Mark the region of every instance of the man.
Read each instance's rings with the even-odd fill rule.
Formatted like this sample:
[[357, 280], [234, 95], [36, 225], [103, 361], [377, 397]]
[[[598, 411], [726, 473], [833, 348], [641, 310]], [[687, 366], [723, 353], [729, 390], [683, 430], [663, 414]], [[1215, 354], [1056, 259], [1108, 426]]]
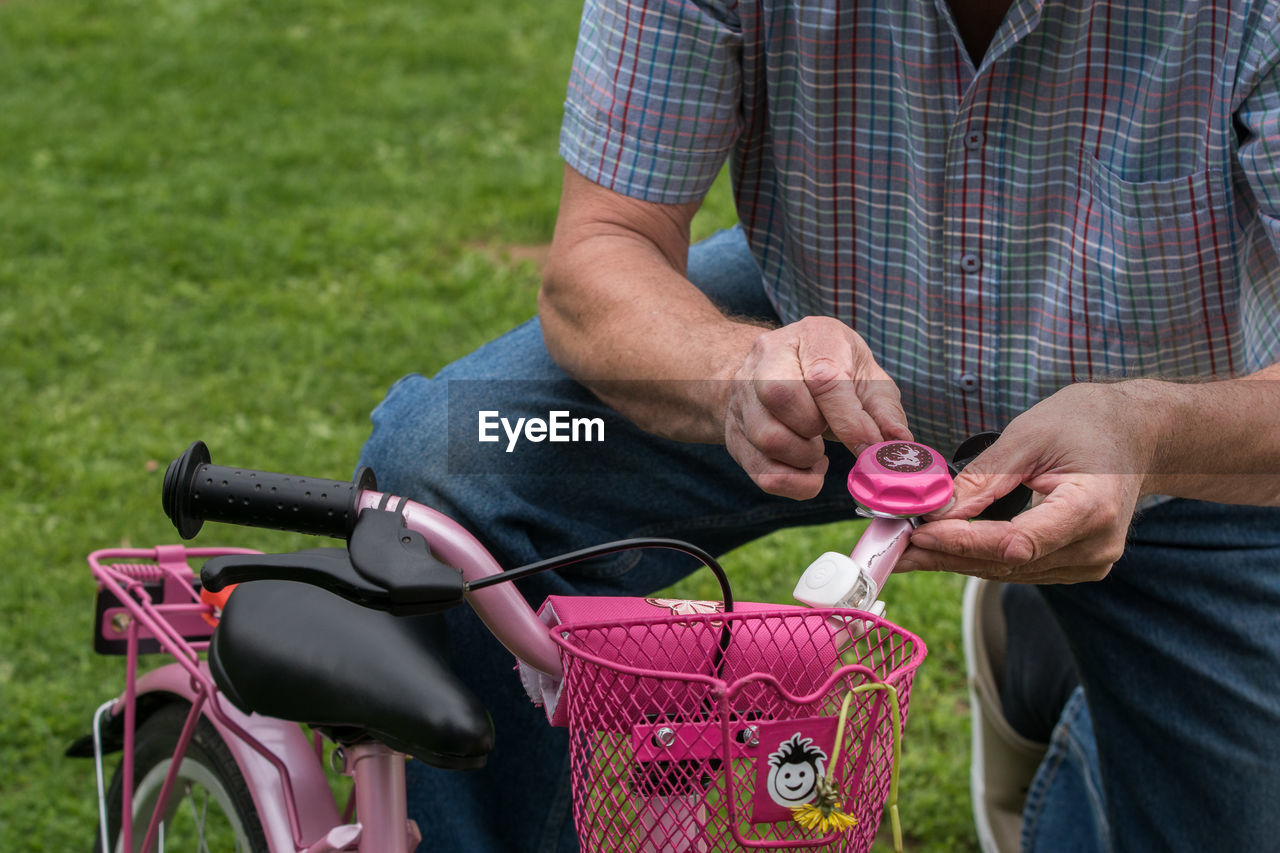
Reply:
[[[379, 409], [366, 455], [385, 487], [434, 504], [472, 526], [511, 565], [624, 534], [679, 534], [721, 551], [778, 527], [847, 515], [841, 480], [853, 452], [883, 438], [913, 437], [945, 450], [979, 429], [1004, 429], [1003, 437], [958, 479], [954, 503], [916, 531], [902, 566], [1040, 584], [1072, 646], [1086, 695], [1063, 725], [1089, 747], [1080, 766], [1102, 789], [1092, 798], [1045, 780], [1023, 832], [1029, 849], [1266, 849], [1280, 829], [1280, 511], [1280, 449], [1280, 265], [1280, 33], [1275, 2], [1181, 0], [1160, 6], [1075, 0], [844, 2], [840, 0], [590, 0], [585, 11], [561, 136], [566, 181], [537, 320], [428, 379], [402, 379]], [[456, 657], [494, 711], [499, 740], [490, 775], [462, 780], [414, 774], [420, 818], [467, 849], [572, 849], [560, 734], [538, 729], [537, 713], [519, 706], [505, 659], [472, 623], [455, 616]], [[487, 394], [526, 412], [566, 409], [609, 418], [603, 454], [551, 481], [544, 465], [511, 460], [501, 469], [467, 461], [472, 445], [440, 431]], [[527, 587], [531, 600], [554, 590], [651, 592], [689, 569], [673, 560], [631, 555]], [[741, 228], [689, 250], [689, 222], [724, 160], [731, 160]], [[1038, 493], [1038, 504], [1010, 523], [965, 521], [1020, 481]]]

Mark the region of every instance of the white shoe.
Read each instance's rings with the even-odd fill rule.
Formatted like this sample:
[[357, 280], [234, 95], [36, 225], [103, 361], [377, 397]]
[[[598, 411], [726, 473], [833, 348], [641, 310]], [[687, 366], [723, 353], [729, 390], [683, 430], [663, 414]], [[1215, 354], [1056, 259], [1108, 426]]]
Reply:
[[1003, 674], [1006, 643], [1006, 627], [1000, 600], [1001, 584], [970, 577], [965, 586], [962, 611], [963, 649], [966, 663], [971, 714], [971, 741], [972, 753], [970, 779], [973, 812], [980, 845], [984, 853], [1015, 853], [1019, 850], [1022, 816], [1028, 788], [1048, 746], [1032, 741], [1017, 733], [1003, 717], [999, 681]]

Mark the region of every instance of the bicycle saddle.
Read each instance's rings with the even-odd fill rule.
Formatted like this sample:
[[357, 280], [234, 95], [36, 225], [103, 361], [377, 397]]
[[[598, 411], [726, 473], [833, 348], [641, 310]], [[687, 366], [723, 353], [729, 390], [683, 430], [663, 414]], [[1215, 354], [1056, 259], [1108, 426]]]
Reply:
[[[395, 749], [445, 769], [466, 769], [482, 767], [493, 743], [493, 726], [482, 704], [447, 668], [447, 632], [439, 615], [398, 616], [362, 607], [314, 586], [293, 581], [259, 580], [240, 584], [229, 598], [209, 647], [209, 667], [220, 690], [240, 709], [322, 727], [357, 728]], [[345, 549], [325, 548], [298, 552], [297, 559], [323, 561], [346, 559]]]

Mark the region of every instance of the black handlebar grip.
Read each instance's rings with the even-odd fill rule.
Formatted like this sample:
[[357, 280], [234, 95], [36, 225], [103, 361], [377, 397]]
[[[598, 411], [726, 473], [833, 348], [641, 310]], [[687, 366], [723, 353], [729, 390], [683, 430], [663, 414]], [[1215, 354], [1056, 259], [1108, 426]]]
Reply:
[[358, 476], [358, 483], [300, 477], [213, 465], [206, 444], [198, 440], [168, 466], [163, 485], [163, 508], [184, 540], [193, 538], [206, 520], [347, 539], [358, 516], [357, 501], [362, 490], [375, 488], [372, 472], [365, 468]]

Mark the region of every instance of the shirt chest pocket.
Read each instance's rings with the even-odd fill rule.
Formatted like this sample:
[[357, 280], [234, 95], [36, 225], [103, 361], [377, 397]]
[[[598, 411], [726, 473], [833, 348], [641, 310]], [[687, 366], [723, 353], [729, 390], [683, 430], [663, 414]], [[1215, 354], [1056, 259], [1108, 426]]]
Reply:
[[1223, 173], [1205, 169], [1175, 179], [1135, 182], [1123, 178], [1094, 157], [1082, 151], [1073, 235], [1077, 285], [1086, 301], [1086, 321], [1105, 358], [1104, 368], [1125, 374], [1154, 373], [1187, 377], [1215, 374], [1224, 371], [1237, 310], [1235, 227], [1227, 181]]

